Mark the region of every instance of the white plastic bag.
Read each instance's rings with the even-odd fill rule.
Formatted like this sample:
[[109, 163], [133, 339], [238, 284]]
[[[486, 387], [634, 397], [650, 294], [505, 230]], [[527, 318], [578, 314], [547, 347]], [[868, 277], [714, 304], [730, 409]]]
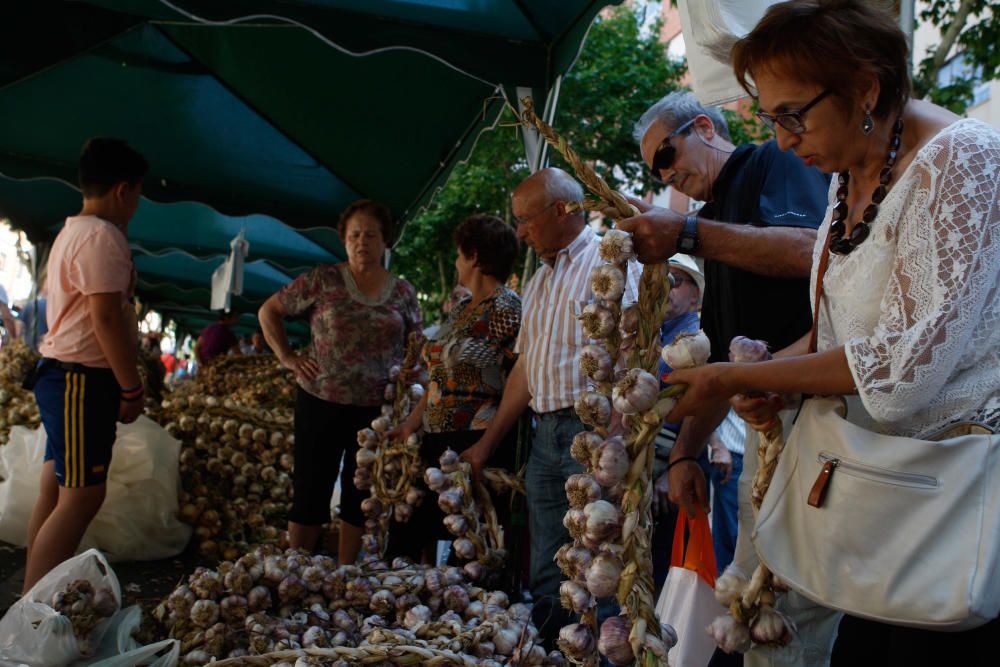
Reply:
[[137, 604], [128, 608], [120, 610], [112, 619], [97, 655], [92, 659], [78, 663], [79, 667], [86, 665], [90, 667], [136, 667], [141, 665], [145, 667], [174, 667], [178, 664], [180, 652], [180, 642], [175, 639], [166, 639], [141, 647], [132, 636], [132, 632], [141, 625], [141, 609]]
[[[153, 421], [143, 416], [131, 425], [119, 424], [108, 478], [106, 499], [81, 541], [80, 552], [89, 548], [100, 548], [111, 562], [160, 559], [174, 556], [182, 551], [190, 538], [191, 528], [177, 519], [179, 474], [178, 467], [180, 443]], [[0, 468], [6, 471], [6, 479], [0, 483], [0, 540], [21, 546], [25, 546], [28, 520], [37, 497], [45, 445], [45, 432], [42, 426], [33, 431], [20, 427], [13, 427], [8, 444], [0, 448]]]
[[[52, 608], [49, 603], [56, 592], [63, 590], [72, 582], [79, 579], [90, 581], [95, 588], [110, 588], [120, 606], [121, 592], [118, 581], [103, 555], [96, 550], [89, 550], [58, 565], [35, 584], [29, 592], [12, 606], [0, 621], [0, 661], [37, 667], [63, 667], [86, 656], [74, 634], [72, 624], [69, 619]], [[110, 625], [110, 618], [97, 625], [92, 633], [93, 649], [85, 651], [92, 655]]]
[[[709, 662], [717, 646], [706, 630], [713, 620], [726, 610], [715, 600], [714, 591], [716, 564], [707, 514], [700, 514], [691, 520], [681, 511], [675, 530], [670, 569], [656, 606], [656, 613], [661, 622], [673, 626], [678, 636], [678, 642], [668, 653], [669, 664], [674, 667], [705, 667]], [[685, 527], [690, 532], [685, 549]]]

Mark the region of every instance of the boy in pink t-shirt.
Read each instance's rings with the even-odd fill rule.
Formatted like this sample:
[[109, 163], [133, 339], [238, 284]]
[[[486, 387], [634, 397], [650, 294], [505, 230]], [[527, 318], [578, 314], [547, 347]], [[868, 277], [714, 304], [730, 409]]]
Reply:
[[48, 439], [38, 497], [28, 527], [24, 592], [55, 566], [73, 555], [104, 499], [117, 421], [132, 423], [143, 410], [143, 387], [136, 367], [137, 343], [135, 312], [130, 302], [136, 279], [125, 231], [139, 204], [142, 180], [149, 168], [145, 159], [120, 139], [93, 138], [84, 145], [79, 162], [79, 181], [84, 203], [80, 214], [69, 218], [53, 243], [47, 266], [47, 318], [50, 328], [40, 349], [42, 355], [34, 391]]

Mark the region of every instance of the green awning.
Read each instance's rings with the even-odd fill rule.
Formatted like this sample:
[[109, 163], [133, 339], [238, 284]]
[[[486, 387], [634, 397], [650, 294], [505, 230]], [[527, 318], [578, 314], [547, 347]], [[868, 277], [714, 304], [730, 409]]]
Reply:
[[[144, 185], [145, 200], [129, 232], [138, 259], [181, 250], [193, 259], [220, 261], [239, 228], [246, 228], [252, 256], [289, 275], [316, 263], [336, 260], [343, 252], [333, 227], [341, 209], [360, 196], [385, 201], [404, 220], [412, 217], [444, 182], [456, 162], [467, 156], [480, 132], [494, 122], [511, 91], [524, 87], [540, 98], [573, 61], [592, 19], [607, 0], [220, 0], [210, 3], [187, 0], [33, 0], [0, 6], [0, 122], [7, 130], [0, 138], [0, 211], [37, 240], [50, 239], [66, 215], [79, 209], [79, 195], [64, 183], [73, 183], [79, 149], [86, 138], [97, 135], [123, 136], [148, 157], [152, 170]], [[140, 282], [144, 298], [207, 309], [208, 282], [195, 285], [186, 274], [170, 274], [184, 263], [170, 260]], [[245, 294], [247, 306], [263, 295]]]

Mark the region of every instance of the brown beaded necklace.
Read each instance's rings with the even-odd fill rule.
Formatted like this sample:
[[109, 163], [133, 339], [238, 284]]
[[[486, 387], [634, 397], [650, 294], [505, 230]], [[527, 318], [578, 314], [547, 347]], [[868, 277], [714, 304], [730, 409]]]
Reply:
[[862, 218], [851, 231], [849, 238], [844, 238], [848, 213], [847, 199], [848, 195], [849, 171], [843, 171], [838, 174], [839, 188], [836, 195], [838, 202], [833, 211], [830, 229], [829, 251], [836, 254], [847, 255], [866, 240], [870, 233], [869, 225], [877, 216], [879, 204], [883, 201], [887, 193], [887, 187], [892, 177], [892, 169], [895, 164], [901, 142], [901, 136], [903, 129], [903, 122], [900, 116], [894, 124], [890, 141], [887, 160], [879, 175], [879, 184], [872, 194], [871, 202], [863, 212]]

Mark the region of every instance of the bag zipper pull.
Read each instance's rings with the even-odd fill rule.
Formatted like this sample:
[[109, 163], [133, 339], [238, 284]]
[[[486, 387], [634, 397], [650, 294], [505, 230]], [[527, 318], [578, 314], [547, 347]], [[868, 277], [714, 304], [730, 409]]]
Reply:
[[818, 476], [811, 489], [808, 499], [808, 505], [818, 508], [823, 504], [829, 483], [835, 468], [840, 463], [839, 459], [832, 459], [825, 462]]

